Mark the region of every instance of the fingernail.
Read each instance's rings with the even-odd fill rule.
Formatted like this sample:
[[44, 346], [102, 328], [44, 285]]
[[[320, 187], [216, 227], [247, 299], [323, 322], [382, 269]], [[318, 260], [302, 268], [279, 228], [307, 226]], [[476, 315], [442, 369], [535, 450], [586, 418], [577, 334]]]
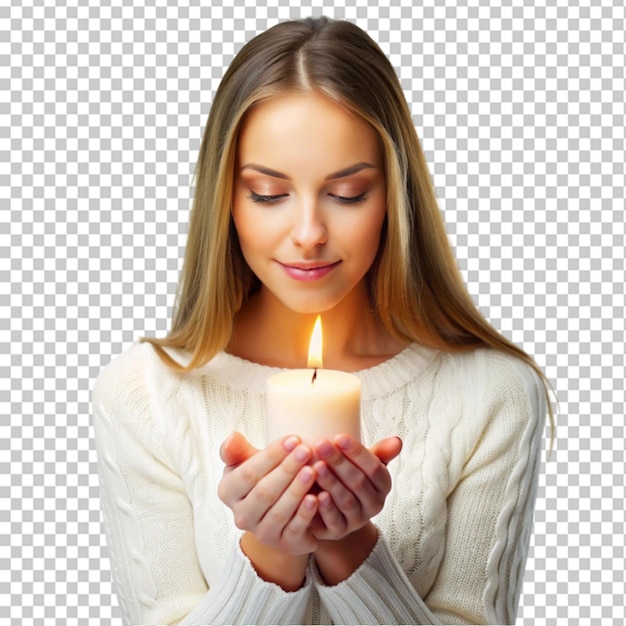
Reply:
[[316, 471], [319, 476], [319, 477], [324, 478], [328, 476], [329, 474], [329, 469], [327, 465], [323, 463], [318, 464], [320, 465], [316, 465]]
[[339, 435], [335, 437], [335, 442], [341, 449], [346, 450], [350, 448], [351, 446], [351, 438], [347, 435]]
[[307, 484], [311, 481], [313, 477], [313, 473], [312, 469], [308, 466], [305, 466], [300, 472], [300, 479], [303, 484]]
[[326, 440], [322, 440], [316, 447], [316, 448], [321, 457], [329, 457], [332, 453], [332, 445]]
[[306, 461], [309, 456], [310, 452], [308, 448], [303, 445], [301, 445], [296, 448], [294, 454], [297, 461], [302, 462]]
[[292, 436], [288, 438], [283, 442], [283, 447], [286, 451], [290, 452], [295, 449], [299, 442], [298, 438], [294, 436]]
[[318, 494], [318, 499], [320, 503], [320, 505], [326, 508], [330, 507], [332, 501], [330, 495], [326, 492], [320, 492], [322, 493]]

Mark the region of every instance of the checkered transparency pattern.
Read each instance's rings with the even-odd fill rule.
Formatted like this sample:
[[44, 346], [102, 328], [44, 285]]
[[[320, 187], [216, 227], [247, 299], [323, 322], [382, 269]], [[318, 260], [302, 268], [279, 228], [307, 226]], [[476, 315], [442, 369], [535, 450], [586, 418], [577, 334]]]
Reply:
[[544, 466], [518, 624], [622, 623], [624, 616], [624, 187], [625, 15], [622, 1], [466, 2], [367, 3], [235, 1], [231, 8], [215, 2], [30, 2], [0, 3], [0, 371], [0, 468], [0, 621], [4, 624], [120, 624], [119, 612], [112, 589], [107, 550], [101, 531], [95, 457], [90, 424], [90, 388], [101, 367], [140, 336], [167, 332], [185, 242], [194, 164], [211, 99], [226, 66], [245, 41], [278, 21], [320, 13], [357, 22], [379, 42], [397, 69], [424, 145], [459, 266], [481, 311], [501, 331], [536, 357], [555, 386], [560, 402], [554, 455]]

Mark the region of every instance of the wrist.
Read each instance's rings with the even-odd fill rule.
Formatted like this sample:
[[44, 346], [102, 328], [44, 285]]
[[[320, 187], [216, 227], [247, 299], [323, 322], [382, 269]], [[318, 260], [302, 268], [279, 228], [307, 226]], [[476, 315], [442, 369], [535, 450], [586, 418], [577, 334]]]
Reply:
[[250, 532], [245, 532], [241, 539], [240, 544], [242, 550], [251, 563], [259, 577], [266, 581], [278, 584], [284, 591], [296, 591], [301, 588], [304, 582], [306, 570], [309, 558], [308, 554], [294, 556], [261, 543], [257, 540], [254, 534]]
[[378, 530], [371, 521], [359, 529], [339, 540], [327, 540], [321, 541], [317, 549], [313, 554], [321, 577], [325, 584], [330, 586], [335, 585], [350, 577], [367, 558], [375, 546], [378, 540]]

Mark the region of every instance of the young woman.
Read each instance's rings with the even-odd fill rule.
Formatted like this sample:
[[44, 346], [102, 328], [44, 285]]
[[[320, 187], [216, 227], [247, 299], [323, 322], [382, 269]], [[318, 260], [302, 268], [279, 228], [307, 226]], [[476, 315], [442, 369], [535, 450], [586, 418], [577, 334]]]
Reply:
[[[462, 283], [448, 243], [424, 158], [397, 77], [385, 56], [365, 33], [352, 24], [319, 18], [279, 24], [249, 42], [234, 59], [215, 96], [197, 163], [195, 198], [175, 318], [169, 337], [136, 344], [101, 373], [93, 395], [105, 525], [120, 604], [126, 623], [243, 624], [360, 624], [509, 623], [515, 620], [531, 527], [547, 396], [545, 380], [531, 358], [496, 332], [478, 313]], [[304, 444], [298, 436], [298, 415], [293, 415], [293, 434], [265, 444], [265, 390], [268, 377], [282, 369], [306, 366], [307, 344], [316, 315], [323, 318], [325, 367], [357, 373], [362, 385], [362, 442], [345, 434]]]

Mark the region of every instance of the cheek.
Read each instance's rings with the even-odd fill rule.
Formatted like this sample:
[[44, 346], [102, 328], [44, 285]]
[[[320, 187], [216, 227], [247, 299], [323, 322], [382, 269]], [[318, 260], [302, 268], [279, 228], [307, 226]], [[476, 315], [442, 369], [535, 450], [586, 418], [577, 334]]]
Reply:
[[233, 208], [232, 215], [233, 221], [240, 245], [244, 253], [248, 250], [255, 250], [262, 246], [263, 242], [267, 237], [264, 227], [264, 221], [259, 219], [255, 212], [251, 211], [247, 208], [239, 207], [235, 204]]
[[231, 214], [233, 222], [242, 251], [254, 244], [254, 235], [255, 229], [253, 212], [251, 211], [246, 198], [247, 194], [245, 188], [240, 184], [236, 184], [234, 189], [232, 210]]
[[233, 207], [232, 216], [233, 222], [238, 239], [242, 248], [247, 245], [250, 230], [249, 225], [249, 221], [245, 213], [234, 208]]
[[386, 217], [386, 210], [381, 210], [375, 212], [368, 217], [370, 218], [360, 223], [360, 228], [354, 228], [351, 232], [351, 238], [357, 245], [360, 244], [364, 251], [364, 256], [368, 256], [373, 259], [376, 255], [380, 242], [383, 229], [383, 225]]

